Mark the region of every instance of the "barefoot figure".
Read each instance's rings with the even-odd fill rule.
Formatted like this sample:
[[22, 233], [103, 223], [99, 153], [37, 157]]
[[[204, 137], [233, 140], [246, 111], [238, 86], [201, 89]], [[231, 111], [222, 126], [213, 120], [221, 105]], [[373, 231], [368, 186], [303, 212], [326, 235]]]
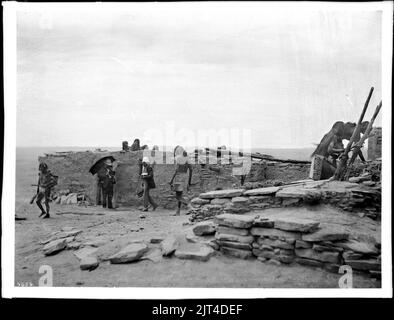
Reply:
[[[36, 203], [41, 211], [39, 217], [43, 216], [43, 218], [50, 218], [50, 205], [49, 207], [51, 189], [57, 184], [57, 176], [53, 175], [48, 168], [47, 164], [43, 162], [39, 164], [39, 176], [37, 190]], [[44, 209], [41, 202], [44, 198], [45, 203], [46, 211]]]
[[175, 156], [176, 169], [170, 183], [171, 188], [175, 191], [176, 195], [177, 202], [177, 209], [174, 215], [180, 215], [180, 209], [182, 204], [188, 205], [188, 201], [184, 199], [183, 194], [184, 191], [189, 191], [191, 183], [192, 175], [192, 167], [188, 159], [187, 152], [183, 149], [182, 153]]

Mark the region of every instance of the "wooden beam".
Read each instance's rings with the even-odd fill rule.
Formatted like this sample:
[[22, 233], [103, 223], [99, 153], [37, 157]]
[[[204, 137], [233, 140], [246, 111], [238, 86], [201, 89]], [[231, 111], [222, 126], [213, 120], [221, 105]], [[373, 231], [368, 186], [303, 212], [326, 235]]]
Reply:
[[310, 164], [311, 162], [312, 161], [303, 160], [283, 159], [279, 159], [272, 157], [268, 155], [264, 155], [257, 153], [251, 153], [237, 152], [226, 150], [219, 150], [207, 148], [205, 150], [209, 151], [210, 154], [216, 155], [218, 150], [219, 151], [223, 154], [225, 154], [231, 152], [231, 155], [237, 156], [238, 154], [242, 154], [242, 156], [249, 157], [253, 159], [267, 160], [268, 161], [285, 163], [302, 164]]
[[375, 87], [371, 87], [370, 91], [367, 98], [356, 126], [355, 130], [354, 130], [349, 142], [346, 147], [344, 151], [340, 156], [338, 165], [333, 178], [335, 180], [342, 180], [344, 176], [344, 174], [346, 170], [348, 158], [348, 154], [355, 140], [360, 134], [361, 122], [362, 122], [369, 104], [374, 88]]
[[[365, 132], [360, 140], [356, 143], [354, 147], [352, 156], [350, 160], [349, 161], [348, 166], [352, 165], [357, 157], [358, 153], [361, 149], [365, 141], [369, 136], [372, 130], [373, 124], [375, 120], [379, 113], [382, 106], [382, 102], [381, 100], [378, 106], [377, 106]], [[345, 179], [347, 180], [349, 175], [349, 171], [347, 171]]]

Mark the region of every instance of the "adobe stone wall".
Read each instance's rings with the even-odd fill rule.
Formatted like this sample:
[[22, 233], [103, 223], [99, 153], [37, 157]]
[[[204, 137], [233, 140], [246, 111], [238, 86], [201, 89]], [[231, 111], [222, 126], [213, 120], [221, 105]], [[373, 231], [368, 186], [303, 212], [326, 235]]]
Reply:
[[[114, 188], [114, 200], [117, 204], [127, 206], [137, 206], [142, 204], [142, 199], [136, 195], [140, 182], [138, 178], [139, 170], [137, 161], [145, 155], [143, 151], [127, 152], [122, 151], [112, 152], [97, 152], [88, 151], [49, 155], [39, 157], [40, 162], [46, 162], [53, 173], [59, 176], [58, 184], [54, 189], [54, 194], [58, 193], [67, 194], [73, 193], [84, 194], [89, 203], [95, 204], [97, 188], [97, 178], [88, 171], [94, 163], [103, 157], [111, 155], [117, 160], [115, 168], [117, 182]], [[248, 184], [270, 183], [270, 180], [279, 180], [284, 183], [305, 179], [308, 177], [310, 164], [289, 164], [261, 161], [252, 163], [251, 169], [244, 180]], [[234, 174], [233, 170], [237, 163], [237, 158], [234, 164], [216, 163], [216, 159], [209, 158], [210, 167], [214, 170], [209, 170], [209, 176], [203, 191], [200, 186], [201, 176], [201, 165], [193, 165], [193, 172], [191, 192], [187, 196], [190, 200], [203, 192], [221, 189], [237, 188], [241, 186], [240, 176]], [[175, 208], [176, 204], [174, 194], [170, 189], [169, 183], [175, 170], [175, 166], [170, 160], [173, 153], [157, 151], [153, 158], [160, 160], [154, 166], [154, 176], [156, 188], [150, 192], [160, 206], [166, 208]]]

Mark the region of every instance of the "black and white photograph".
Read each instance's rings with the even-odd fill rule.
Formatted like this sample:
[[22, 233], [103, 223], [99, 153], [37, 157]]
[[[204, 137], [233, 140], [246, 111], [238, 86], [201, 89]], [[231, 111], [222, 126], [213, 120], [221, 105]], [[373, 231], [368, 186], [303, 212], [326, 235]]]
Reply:
[[3, 2], [4, 38], [5, 118], [2, 211], [2, 270], [3, 296], [11, 297], [178, 299], [183, 298], [338, 297], [391, 297], [391, 91], [393, 2], [386, 1], [369, 3], [279, 2], [209, 2], [49, 3]]

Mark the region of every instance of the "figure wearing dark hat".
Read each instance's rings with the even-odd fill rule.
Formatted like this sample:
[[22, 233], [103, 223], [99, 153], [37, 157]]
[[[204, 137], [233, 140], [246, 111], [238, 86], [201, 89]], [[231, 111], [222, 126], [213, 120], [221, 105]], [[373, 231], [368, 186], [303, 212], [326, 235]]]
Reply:
[[112, 201], [113, 195], [113, 185], [116, 183], [115, 178], [115, 172], [112, 168], [112, 162], [110, 159], [106, 159], [104, 164], [103, 166], [97, 173], [99, 181], [99, 185], [101, 186], [103, 197], [102, 203], [103, 207], [104, 208], [108, 207], [109, 209], [113, 209]]

